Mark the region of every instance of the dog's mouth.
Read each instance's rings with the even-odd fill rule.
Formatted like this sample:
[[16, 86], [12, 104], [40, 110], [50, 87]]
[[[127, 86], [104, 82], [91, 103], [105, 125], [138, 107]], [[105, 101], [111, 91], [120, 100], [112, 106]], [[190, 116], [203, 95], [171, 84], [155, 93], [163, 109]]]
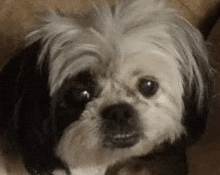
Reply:
[[126, 133], [122, 133], [110, 134], [105, 137], [103, 144], [104, 147], [113, 148], [128, 148], [133, 146], [140, 140], [141, 134], [138, 132], [132, 131], [134, 132]]

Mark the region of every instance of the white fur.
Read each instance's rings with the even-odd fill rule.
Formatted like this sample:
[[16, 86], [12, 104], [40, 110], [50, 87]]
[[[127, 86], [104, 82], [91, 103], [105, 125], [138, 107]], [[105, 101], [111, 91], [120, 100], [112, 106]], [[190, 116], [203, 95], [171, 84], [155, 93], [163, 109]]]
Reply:
[[[71, 169], [70, 171], [72, 175], [102, 175], [104, 174], [104, 170], [102, 166], [99, 170], [99, 167], [91, 167], [89, 168], [81, 168], [83, 169], [77, 168]], [[65, 172], [61, 170], [55, 170], [53, 173], [53, 175], [65, 175]]]
[[[207, 64], [207, 54], [200, 33], [187, 22], [179, 16], [176, 12], [169, 8], [159, 1], [155, 0], [139, 0], [133, 1], [129, 0], [124, 2], [122, 1], [116, 8], [114, 17], [110, 12], [109, 7], [104, 3], [100, 6], [94, 6], [93, 10], [96, 15], [94, 21], [91, 26], [85, 27], [80, 25], [74, 15], [61, 16], [51, 10], [44, 19], [45, 24], [38, 29], [34, 31], [27, 36], [27, 43], [30, 44], [40, 39], [41, 39], [44, 44], [39, 60], [40, 64], [44, 59], [44, 57], [49, 49], [50, 60], [50, 77], [51, 95], [58, 89], [66, 77], [72, 76], [84, 68], [102, 64], [104, 63], [96, 58], [91, 57], [86, 55], [82, 57], [77, 57], [81, 54], [86, 53], [91, 51], [95, 53], [106, 62], [108, 63], [108, 59], [116, 64], [121, 61], [121, 54], [122, 50], [119, 49], [121, 45], [121, 40], [133, 33], [134, 34], [134, 40], [131, 44], [135, 41], [135, 37], [143, 38], [145, 44], [151, 44], [148, 48], [157, 50], [160, 49], [170, 54], [181, 64], [183, 73], [190, 79], [197, 75], [199, 86], [203, 86], [200, 74], [197, 69], [197, 65], [192, 54], [193, 51], [204, 59], [205, 64]], [[78, 62], [71, 61], [64, 72], [60, 76], [60, 69], [64, 63], [76, 59]], [[201, 91], [198, 98], [202, 98], [202, 93]]]
[[[145, 154], [151, 151], [156, 146], [168, 139], [172, 142], [186, 132], [181, 124], [183, 108], [181, 98], [183, 91], [181, 81], [181, 77], [178, 70], [167, 62], [160, 63], [162, 57], [155, 54], [146, 54], [140, 55], [138, 54], [136, 58], [133, 54], [131, 58], [127, 58], [124, 64], [125, 69], [121, 69], [113, 79], [104, 79], [100, 80], [104, 86], [102, 93], [98, 99], [88, 103], [87, 107], [83, 113], [79, 122], [75, 122], [66, 130], [64, 135], [57, 148], [57, 153], [59, 157], [69, 163], [69, 166], [79, 168], [100, 166], [104, 169], [110, 165], [116, 162], [133, 156], [137, 156]], [[144, 135], [138, 143], [131, 148], [110, 150], [110, 149], [102, 147], [102, 136], [99, 130], [101, 122], [100, 110], [104, 107], [112, 104], [116, 104], [122, 101], [131, 104], [139, 113], [139, 119], [143, 129]], [[141, 70], [144, 75], [153, 75], [158, 78], [161, 88], [157, 94], [153, 99], [145, 99], [136, 89], [136, 82], [131, 73], [136, 70], [137, 66]], [[130, 96], [126, 90], [129, 87], [131, 90], [137, 93]], [[148, 64], [157, 66], [151, 70], [149, 66], [139, 66]], [[154, 72], [154, 70], [162, 69], [163, 67], [164, 70]], [[149, 63], [153, 60], [153, 64]]]

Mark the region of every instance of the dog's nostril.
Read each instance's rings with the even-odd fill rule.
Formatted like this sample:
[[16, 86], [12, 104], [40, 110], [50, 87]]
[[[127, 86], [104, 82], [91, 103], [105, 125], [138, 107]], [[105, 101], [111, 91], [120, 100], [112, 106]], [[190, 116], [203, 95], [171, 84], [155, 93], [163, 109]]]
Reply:
[[114, 121], [118, 121], [122, 119], [123, 120], [128, 120], [130, 118], [135, 116], [135, 111], [132, 106], [126, 103], [119, 103], [121, 104], [116, 104], [109, 106], [108, 106], [102, 110], [101, 116], [103, 117], [103, 119], [113, 120]]
[[131, 114], [126, 109], [122, 108], [118, 108], [114, 109], [110, 109], [112, 110], [105, 116], [108, 118], [112, 118], [110, 119], [116, 120], [122, 118], [129, 118], [129, 117]]

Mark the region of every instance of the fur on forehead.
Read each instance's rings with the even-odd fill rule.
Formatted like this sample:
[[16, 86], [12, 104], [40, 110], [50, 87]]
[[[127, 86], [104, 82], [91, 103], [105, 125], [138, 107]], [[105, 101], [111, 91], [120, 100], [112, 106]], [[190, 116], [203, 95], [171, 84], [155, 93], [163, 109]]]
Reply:
[[142, 47], [145, 51], [155, 50], [170, 55], [170, 62], [175, 61], [177, 66], [183, 77], [183, 83], [187, 88], [189, 94], [193, 88], [201, 89], [197, 92], [198, 101], [202, 101], [204, 92], [204, 77], [202, 70], [209, 71], [208, 54], [206, 53], [205, 44], [202, 37], [198, 31], [172, 9], [168, 8], [164, 8], [165, 4], [163, 2], [155, 0], [125, 0], [120, 2], [112, 8], [105, 0], [100, 4], [93, 4], [93, 8], [89, 11], [84, 13], [74, 13], [66, 14], [54, 11], [48, 11], [41, 20], [40, 25], [27, 36], [27, 45], [39, 40], [42, 42], [42, 48], [39, 59], [39, 64], [41, 64], [46, 60], [49, 64], [49, 72], [50, 91], [51, 95], [58, 89], [67, 77], [72, 76], [85, 69], [89, 69], [96, 70], [100, 75], [109, 76], [118, 68], [123, 64], [124, 54], [130, 52], [127, 50], [123, 50], [121, 46], [123, 39], [131, 37], [131, 43], [138, 38], [143, 38]]

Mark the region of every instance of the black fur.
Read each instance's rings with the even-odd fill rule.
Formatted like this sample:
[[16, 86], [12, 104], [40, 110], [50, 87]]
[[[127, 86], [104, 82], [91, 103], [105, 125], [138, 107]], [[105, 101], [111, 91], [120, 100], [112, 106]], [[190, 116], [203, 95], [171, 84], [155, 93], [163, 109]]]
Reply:
[[[52, 115], [54, 118], [57, 133], [56, 134], [57, 139], [58, 141], [62, 134], [64, 129], [70, 124], [79, 119], [79, 117], [84, 110], [85, 108], [86, 103], [87, 103], [92, 99], [98, 95], [97, 89], [98, 89], [95, 81], [91, 75], [89, 70], [86, 70], [81, 72], [73, 78], [68, 78], [64, 80], [63, 84], [55, 94], [52, 98], [53, 104], [52, 109], [53, 113]], [[81, 96], [81, 94], [84, 90], [88, 91], [90, 97], [88, 99]]]
[[[1, 133], [2, 136], [3, 134], [5, 151], [11, 154], [16, 154], [21, 155], [28, 170], [33, 174], [39, 173], [45, 175], [50, 175], [54, 169], [65, 169], [68, 175], [69, 172], [65, 166], [54, 154], [54, 148], [62, 135], [63, 131], [68, 125], [77, 120], [83, 111], [86, 103], [97, 95], [96, 84], [89, 71], [80, 72], [75, 78], [66, 79], [62, 86], [51, 98], [49, 94], [48, 79], [48, 66], [46, 62], [40, 67], [37, 62], [39, 54], [41, 47], [40, 41], [28, 47], [15, 57], [10, 60], [6, 67], [2, 71], [0, 79], [1, 84], [0, 95]], [[89, 91], [90, 99], [86, 99], [80, 98], [80, 93], [84, 90]]]
[[49, 96], [48, 81], [47, 67], [45, 67], [40, 70], [37, 64], [38, 55], [40, 50], [40, 41], [28, 47], [9, 62], [3, 70], [1, 74], [0, 81], [1, 85], [0, 96], [1, 136], [2, 134], [5, 151], [9, 153], [22, 155], [25, 165], [32, 173], [37, 172], [48, 174], [56, 167], [60, 168], [64, 168], [64, 165], [54, 155], [53, 149], [55, 142], [53, 123], [51, 120], [50, 113], [51, 100]]

